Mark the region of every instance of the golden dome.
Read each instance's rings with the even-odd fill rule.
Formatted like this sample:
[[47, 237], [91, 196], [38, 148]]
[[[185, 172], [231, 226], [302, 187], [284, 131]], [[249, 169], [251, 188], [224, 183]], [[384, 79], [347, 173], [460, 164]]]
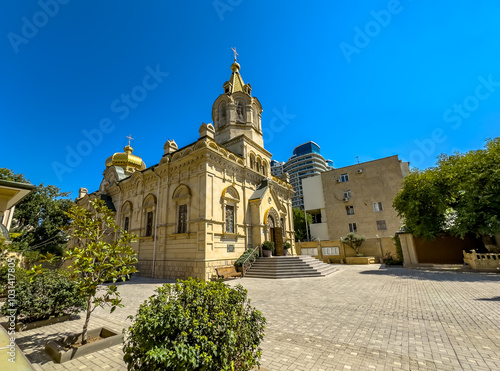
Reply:
[[143, 170], [147, 168], [145, 164], [140, 157], [132, 154], [133, 148], [128, 144], [124, 149], [124, 153], [116, 153], [106, 159], [105, 163], [106, 167], [114, 166], [118, 166], [123, 168], [128, 171]]
[[236, 62], [234, 62], [231, 66], [231, 70], [234, 72], [239, 72], [240, 68], [240, 64]]

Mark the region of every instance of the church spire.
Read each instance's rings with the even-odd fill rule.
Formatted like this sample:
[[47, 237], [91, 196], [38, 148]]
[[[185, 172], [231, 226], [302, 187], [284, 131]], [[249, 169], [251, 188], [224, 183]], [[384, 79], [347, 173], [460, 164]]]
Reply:
[[[214, 138], [217, 143], [223, 144], [235, 138], [243, 136], [250, 139], [259, 146], [263, 147], [263, 143], [261, 123], [261, 118], [262, 108], [257, 98], [251, 96], [252, 89], [249, 83], [245, 84], [240, 74], [240, 65], [237, 60], [238, 54], [235, 48], [231, 48], [234, 55], [234, 61], [231, 67], [232, 73], [229, 80], [224, 83], [223, 88], [223, 92], [215, 101], [212, 108], [212, 116], [215, 130], [214, 134]], [[243, 155], [244, 151], [238, 141], [230, 150]]]
[[234, 62], [231, 66], [232, 73], [230, 79], [225, 83], [223, 87], [226, 94], [231, 94], [237, 92], [243, 92], [249, 95], [251, 94], [251, 88], [250, 84], [244, 84], [243, 80], [239, 71], [241, 67], [237, 60], [238, 53], [236, 52], [236, 48], [233, 47], [232, 50], [234, 54]]

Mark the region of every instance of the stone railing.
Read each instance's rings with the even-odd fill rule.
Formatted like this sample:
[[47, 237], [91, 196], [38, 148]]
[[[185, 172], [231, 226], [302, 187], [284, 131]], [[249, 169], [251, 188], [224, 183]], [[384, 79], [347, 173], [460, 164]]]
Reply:
[[469, 253], [463, 250], [464, 259], [464, 263], [468, 264], [472, 269], [483, 270], [494, 270], [499, 269], [500, 265], [500, 254], [496, 253], [477, 253], [473, 251]]

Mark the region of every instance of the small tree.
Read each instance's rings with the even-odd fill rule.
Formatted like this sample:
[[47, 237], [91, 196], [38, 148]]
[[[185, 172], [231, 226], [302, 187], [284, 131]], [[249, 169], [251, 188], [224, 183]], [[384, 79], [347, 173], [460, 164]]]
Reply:
[[348, 233], [345, 237], [341, 238], [341, 243], [345, 244], [353, 249], [356, 253], [358, 255], [360, 254], [359, 249], [361, 245], [366, 238], [363, 236], [358, 235], [354, 233]]
[[306, 213], [307, 217], [307, 222], [306, 220], [304, 211], [303, 211], [298, 208], [293, 208], [293, 217], [295, 236], [295, 241], [302, 241], [306, 240], [308, 236], [308, 231], [307, 233], [309, 227], [312, 223], [312, 218], [311, 214]]
[[[116, 284], [104, 286], [103, 283], [111, 281], [114, 283], [120, 276], [123, 280], [136, 270], [134, 264], [138, 262], [135, 251], [129, 245], [137, 236], [120, 229], [115, 222], [113, 212], [106, 207], [104, 201], [96, 199], [90, 202], [90, 210], [75, 205], [66, 213], [71, 220], [71, 224], [67, 231], [69, 237], [74, 239], [75, 243], [65, 251], [65, 258], [73, 261], [70, 267], [75, 275], [75, 280], [82, 295], [86, 299], [87, 310], [82, 335], [82, 345], [87, 343], [87, 331], [91, 313], [99, 306], [103, 307], [110, 303], [112, 312], [118, 307], [123, 307]], [[37, 273], [41, 270], [36, 265], [32, 270]]]

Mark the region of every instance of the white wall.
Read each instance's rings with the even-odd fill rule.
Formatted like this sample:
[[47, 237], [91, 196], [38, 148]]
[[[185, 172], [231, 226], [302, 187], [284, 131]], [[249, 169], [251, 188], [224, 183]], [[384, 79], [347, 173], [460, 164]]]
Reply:
[[328, 224], [326, 223], [319, 223], [315, 224], [311, 224], [310, 227], [311, 240], [313, 240], [317, 238], [323, 241], [324, 240], [330, 240], [328, 233]]
[[325, 200], [324, 202], [322, 183], [321, 174], [316, 176], [302, 179], [302, 183], [304, 202], [304, 207], [306, 211], [310, 210], [325, 209]]

